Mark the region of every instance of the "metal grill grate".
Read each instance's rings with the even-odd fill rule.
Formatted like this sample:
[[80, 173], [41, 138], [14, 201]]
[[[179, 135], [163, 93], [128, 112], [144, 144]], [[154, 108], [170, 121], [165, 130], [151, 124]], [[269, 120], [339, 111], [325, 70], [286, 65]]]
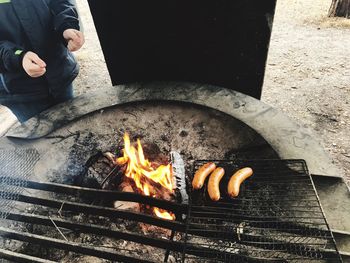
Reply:
[[0, 219], [6, 218], [10, 210], [11, 211], [13, 202], [17, 199], [19, 194], [23, 191], [22, 187], [26, 187], [24, 179], [28, 179], [33, 172], [33, 168], [39, 159], [40, 155], [35, 149], [22, 149], [4, 150], [0, 149], [0, 189], [6, 189], [6, 192], [0, 192], [0, 205], [1, 209], [0, 214]]
[[[256, 261], [279, 262], [342, 262], [337, 250], [334, 239], [326, 221], [315, 190], [311, 177], [308, 172], [305, 162], [301, 160], [263, 160], [259, 161], [237, 160], [235, 161], [214, 161], [219, 167], [223, 167], [226, 173], [220, 184], [220, 190], [222, 197], [219, 202], [212, 202], [207, 194], [206, 185], [199, 191], [193, 191], [188, 216], [187, 224], [186, 247], [183, 253], [183, 262], [207, 262], [209, 260], [193, 256], [193, 252], [189, 247], [207, 247], [209, 253], [205, 256], [215, 262], [249, 262]], [[234, 172], [243, 167], [251, 167], [255, 174], [242, 184], [239, 197], [231, 200], [227, 195], [226, 187], [230, 177]], [[196, 161], [194, 165], [195, 170], [208, 161]]]
[[[21, 229], [10, 227], [0, 227], [0, 236], [7, 240], [15, 240], [51, 249], [69, 251], [73, 253], [87, 255], [119, 262], [151, 262], [143, 255], [126, 253], [120, 248], [108, 249], [97, 247], [95, 243], [84, 244], [72, 239], [64, 239], [56, 233], [53, 237], [49, 234], [60, 228], [87, 235], [95, 240], [99, 239], [102, 244], [107, 240], [122, 240], [160, 249], [165, 262], [172, 262], [168, 258], [170, 254], [179, 262], [191, 263], [196, 262], [341, 262], [333, 237], [322, 212], [314, 186], [303, 161], [221, 161], [215, 162], [225, 169], [228, 176], [224, 177], [221, 184], [223, 197], [219, 202], [211, 202], [205, 190], [190, 192], [191, 199], [189, 203], [182, 204], [140, 195], [136, 193], [120, 192], [86, 188], [55, 183], [39, 182], [9, 177], [0, 177], [4, 186], [0, 191], [3, 200], [41, 207], [43, 214], [35, 212], [9, 211], [7, 207], [0, 207], [0, 213], [6, 214], [6, 221], [15, 221], [55, 229], [44, 234], [31, 233], [32, 227]], [[153, 206], [174, 212], [177, 216], [177, 221], [169, 221], [138, 212], [125, 211], [104, 206], [101, 200], [108, 201], [116, 200], [140, 203], [144, 205]], [[136, 222], [170, 230], [173, 234], [169, 239], [144, 235], [137, 231], [125, 231], [125, 229], [112, 229], [110, 222], [117, 219]], [[225, 194], [225, 186], [231, 174], [236, 170], [245, 166], [251, 166], [256, 173], [242, 185], [239, 197], [235, 199], [229, 199]], [[52, 262], [41, 258], [41, 254], [19, 254], [6, 249], [0, 249], [0, 257], [18, 261], [33, 257], [31, 262]], [[71, 216], [85, 214], [84, 219], [101, 217], [106, 224], [99, 225], [86, 221], [81, 221]], [[195, 170], [205, 161], [197, 161], [194, 166]], [[13, 187], [17, 191], [7, 191]], [[41, 195], [42, 190], [47, 194]]]

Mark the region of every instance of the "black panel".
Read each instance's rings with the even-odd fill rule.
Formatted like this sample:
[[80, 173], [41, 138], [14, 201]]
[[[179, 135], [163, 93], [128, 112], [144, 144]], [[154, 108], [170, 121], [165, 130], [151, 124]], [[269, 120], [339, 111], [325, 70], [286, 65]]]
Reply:
[[158, 80], [185, 81], [212, 84], [240, 91], [260, 99], [271, 29], [268, 22], [272, 22], [276, 0], [146, 0], [89, 0], [90, 6], [112, 80], [114, 85], [138, 81], [154, 81]]

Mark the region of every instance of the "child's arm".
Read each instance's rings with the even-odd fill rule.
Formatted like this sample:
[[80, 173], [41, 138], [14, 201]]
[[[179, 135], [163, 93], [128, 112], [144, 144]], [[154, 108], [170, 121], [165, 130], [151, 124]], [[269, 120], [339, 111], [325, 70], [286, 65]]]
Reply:
[[22, 69], [22, 64], [23, 56], [25, 53], [22, 48], [9, 41], [0, 41], [0, 72], [14, 72], [18, 71]]
[[63, 32], [68, 29], [73, 29], [78, 30], [80, 29], [79, 24], [78, 14], [76, 10], [75, 6], [71, 0], [51, 0], [50, 3], [50, 7], [54, 15], [54, 22], [55, 30], [59, 33], [62, 38], [63, 36]]
[[27, 52], [13, 43], [8, 41], [0, 41], [0, 73], [9, 72], [17, 72], [23, 69], [29, 76], [34, 77], [39, 77], [46, 73], [46, 66], [45, 62], [40, 59], [35, 53], [31, 52]]
[[51, 0], [50, 5], [51, 10], [52, 10], [54, 15], [54, 19], [55, 29], [67, 44], [67, 48], [71, 51], [76, 51], [81, 48], [85, 41], [83, 33], [79, 31], [79, 24], [78, 15], [75, 6], [71, 0]]

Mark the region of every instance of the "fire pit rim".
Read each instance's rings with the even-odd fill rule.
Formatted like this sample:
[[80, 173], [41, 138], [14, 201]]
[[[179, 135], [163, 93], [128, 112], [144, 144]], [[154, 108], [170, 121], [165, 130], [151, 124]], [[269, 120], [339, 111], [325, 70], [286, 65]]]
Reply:
[[137, 83], [110, 87], [110, 86], [103, 87], [94, 92], [80, 96], [72, 100], [52, 108], [31, 119], [22, 125], [18, 124], [13, 127], [6, 133], [7, 137], [26, 139], [39, 139], [69, 123], [88, 114], [107, 108], [132, 102], [165, 101], [185, 102], [207, 107], [227, 114], [243, 122], [260, 134], [283, 159], [303, 159], [307, 161], [311, 173], [341, 177], [341, 172], [333, 163], [311, 131], [301, 126], [280, 111], [256, 99], [242, 93], [224, 88], [210, 85], [202, 84], [174, 82], [152, 82], [150, 83]]

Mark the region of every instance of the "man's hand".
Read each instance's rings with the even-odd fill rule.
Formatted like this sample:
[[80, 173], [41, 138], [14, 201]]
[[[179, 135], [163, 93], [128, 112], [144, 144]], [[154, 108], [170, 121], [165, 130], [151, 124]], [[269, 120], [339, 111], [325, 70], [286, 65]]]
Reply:
[[83, 45], [85, 43], [85, 39], [83, 33], [77, 30], [73, 29], [68, 29], [63, 32], [63, 37], [67, 40], [68, 44], [67, 49], [68, 47], [69, 51], [76, 51], [80, 49]]
[[24, 56], [22, 61], [22, 65], [24, 69], [29, 76], [33, 78], [37, 78], [43, 76], [46, 72], [46, 63], [42, 60], [40, 59], [38, 55], [34, 53], [29, 51]]

